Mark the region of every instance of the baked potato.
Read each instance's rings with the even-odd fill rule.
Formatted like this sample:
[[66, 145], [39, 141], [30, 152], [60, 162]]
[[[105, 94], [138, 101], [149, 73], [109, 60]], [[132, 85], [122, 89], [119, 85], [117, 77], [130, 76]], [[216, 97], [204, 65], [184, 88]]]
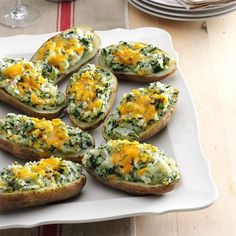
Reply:
[[85, 169], [99, 181], [114, 188], [116, 188], [129, 193], [137, 195], [143, 195], [152, 194], [156, 195], [171, 191], [180, 180], [180, 176], [178, 168], [174, 160], [166, 156], [164, 152], [160, 150], [156, 147], [149, 144], [143, 144], [136, 142], [138, 141], [131, 142], [127, 140], [110, 140], [105, 144], [89, 151], [84, 156], [82, 162]]
[[48, 82], [48, 80], [43, 77], [39, 68], [32, 63], [22, 58], [17, 59], [3, 58], [0, 61], [0, 100], [4, 102], [9, 104], [25, 113], [30, 116], [41, 118], [46, 117], [44, 118], [50, 119], [58, 117], [63, 111], [66, 106], [66, 98], [62, 92], [54, 85]]
[[86, 178], [82, 173], [82, 168], [80, 164], [69, 161], [63, 160], [59, 158], [52, 157], [47, 159], [43, 159], [37, 162], [29, 162], [22, 166], [16, 162], [4, 169], [0, 173], [0, 211], [4, 211], [46, 204], [47, 203], [64, 200], [72, 197], [80, 193], [86, 182]]
[[130, 80], [144, 82], [153, 82], [161, 80], [172, 74], [176, 71], [177, 67], [176, 62], [172, 56], [166, 52], [153, 45], [140, 42], [132, 42], [120, 41], [118, 44], [109, 46], [101, 50], [101, 54], [99, 57], [99, 64], [110, 69], [116, 75], [118, 79]]
[[107, 119], [104, 124], [103, 131], [103, 135], [106, 140], [115, 139], [120, 139], [122, 140], [127, 139], [131, 141], [142, 141], [154, 135], [158, 132], [165, 127], [170, 120], [176, 103], [178, 98], [178, 90], [174, 88], [170, 85], [166, 85], [159, 82], [155, 82], [150, 84], [149, 88], [141, 88], [132, 90], [130, 93], [126, 94], [121, 98], [121, 102], [116, 109]]
[[53, 155], [58, 157], [76, 162], [81, 162], [81, 159], [86, 151], [94, 147], [94, 139], [89, 133], [83, 132], [78, 128], [70, 127], [59, 119], [50, 120], [34, 118], [23, 115], [18, 115], [10, 113], [4, 118], [0, 119], [0, 148], [22, 159], [29, 160], [39, 160], [42, 158], [47, 158]]
[[68, 97], [68, 104], [67, 111], [69, 115], [70, 120], [74, 125], [79, 127], [83, 130], [90, 130], [94, 129], [100, 125], [104, 120], [108, 114], [113, 105], [115, 101], [117, 89], [118, 85], [116, 77], [108, 70], [99, 66], [96, 66], [92, 64], [87, 64], [82, 67], [78, 73], [74, 73], [69, 80], [67, 88], [66, 93]]
[[101, 41], [99, 37], [91, 28], [87, 27], [74, 27], [58, 34], [47, 40], [37, 51], [30, 60], [40, 65], [44, 76], [50, 81], [55, 84], [64, 78], [69, 74], [78, 70], [81, 66], [94, 58], [98, 52], [100, 47]]

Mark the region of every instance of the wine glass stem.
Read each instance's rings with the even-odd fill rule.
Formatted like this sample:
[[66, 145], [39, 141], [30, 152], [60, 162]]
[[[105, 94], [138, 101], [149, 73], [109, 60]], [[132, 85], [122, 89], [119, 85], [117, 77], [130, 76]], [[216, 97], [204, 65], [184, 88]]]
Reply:
[[28, 14], [27, 9], [24, 5], [23, 6], [21, 0], [17, 0], [15, 3], [15, 6], [12, 8], [11, 13], [11, 17], [16, 20], [20, 20], [24, 19], [27, 15]]
[[21, 4], [21, 0], [17, 0], [16, 3], [16, 7], [19, 7]]

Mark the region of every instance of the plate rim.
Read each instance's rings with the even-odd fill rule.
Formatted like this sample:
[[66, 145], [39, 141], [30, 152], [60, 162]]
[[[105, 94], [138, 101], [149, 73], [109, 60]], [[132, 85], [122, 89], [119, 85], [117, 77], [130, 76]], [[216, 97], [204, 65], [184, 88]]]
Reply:
[[159, 13], [152, 11], [154, 10], [149, 10], [146, 8], [142, 7], [132, 0], [128, 0], [131, 5], [132, 5], [139, 10], [145, 13], [153, 16], [162, 18], [170, 20], [179, 21], [199, 21], [206, 20], [219, 17], [233, 12], [236, 10], [236, 6], [235, 4], [235, 8], [229, 10], [222, 13], [210, 16], [200, 17], [182, 17], [180, 16], [176, 17], [171, 15]]
[[212, 9], [208, 11], [208, 14], [206, 11], [202, 12], [196, 11], [190, 11], [186, 10], [185, 12], [181, 12], [172, 10], [167, 10], [150, 6], [150, 4], [146, 3], [142, 0], [131, 0], [135, 3], [141, 7], [146, 8], [149, 12], [149, 10], [155, 12], [155, 13], [164, 14], [172, 16], [177, 17], [197, 18], [212, 17], [210, 16], [214, 17], [215, 15], [227, 13], [227, 12], [232, 10], [232, 11], [236, 9], [236, 5], [232, 4], [234, 5], [227, 6], [217, 9]]
[[149, 1], [159, 5], [167, 6], [167, 7], [171, 6], [172, 7], [184, 8], [177, 0], [175, 5], [173, 2], [173, 4], [169, 4], [167, 3], [154, 0], [149, 0]]
[[152, 0], [141, 0], [141, 1], [153, 6], [156, 7], [172, 10], [177, 11], [184, 11], [193, 12], [204, 11], [215, 10], [226, 7], [231, 5], [235, 5], [235, 3], [231, 2], [232, 3], [227, 3], [220, 5], [204, 7], [205, 8], [198, 8], [189, 10], [182, 5], [180, 4], [182, 6], [177, 7], [170, 5], [165, 5]]

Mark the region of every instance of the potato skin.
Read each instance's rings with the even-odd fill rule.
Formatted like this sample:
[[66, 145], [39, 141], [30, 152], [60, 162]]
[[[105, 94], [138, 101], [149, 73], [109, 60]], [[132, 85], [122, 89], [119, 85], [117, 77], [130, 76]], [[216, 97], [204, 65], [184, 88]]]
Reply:
[[[94, 48], [93, 52], [92, 52], [77, 63], [73, 66], [68, 69], [69, 70], [59, 76], [53, 83], [56, 84], [58, 83], [66, 77], [79, 70], [83, 65], [92, 60], [96, 56], [99, 51], [101, 43], [101, 39], [100, 38], [94, 31], [94, 30], [89, 27], [85, 26], [78, 26], [78, 28], [86, 30], [91, 32], [94, 33], [94, 38], [93, 42]], [[53, 39], [54, 39], [55, 36], [54, 36], [50, 38], [49, 38], [36, 52], [32, 57], [30, 61], [35, 62], [37, 62], [37, 58], [39, 50], [45, 43]], [[63, 32], [66, 32], [70, 30], [70, 29], [67, 30]]]
[[36, 190], [26, 191], [18, 191], [11, 193], [0, 193], [0, 211], [4, 211], [35, 206], [42, 205], [53, 202], [64, 200], [72, 197], [79, 194], [84, 186], [86, 182], [86, 177], [83, 175], [81, 175], [80, 179], [61, 187], [52, 188]]
[[[145, 131], [141, 132], [139, 138], [135, 141], [139, 141], [140, 142], [145, 140], [155, 135], [156, 134], [166, 126], [170, 120], [172, 116], [174, 109], [173, 107], [168, 110], [168, 111], [159, 121], [149, 126]], [[111, 138], [104, 132], [104, 127], [103, 129], [103, 136], [106, 141], [113, 139]]]
[[90, 174], [95, 177], [95, 179], [104, 184], [109, 186], [123, 191], [134, 195], [159, 195], [173, 190], [175, 187], [177, 183], [178, 182], [168, 185], [153, 185], [151, 186], [143, 184], [134, 183], [116, 180], [114, 180], [110, 178], [106, 178], [99, 176], [95, 175], [93, 171], [88, 168], [86, 168], [86, 171]]
[[65, 107], [66, 109], [67, 102], [66, 102], [61, 106], [59, 106], [56, 110], [50, 111], [43, 111], [37, 110], [37, 109], [27, 105], [9, 94], [3, 89], [0, 89], [0, 100], [11, 105], [12, 106], [22, 111], [29, 116], [35, 117], [38, 118], [42, 118], [51, 119], [59, 117], [62, 113], [63, 114]]
[[145, 140], [153, 136], [159, 132], [161, 130], [166, 127], [169, 122], [171, 119], [172, 115], [174, 111], [174, 108], [170, 108], [166, 114], [157, 122], [148, 127], [146, 130], [140, 133], [140, 136], [138, 140], [140, 142]]
[[[33, 149], [31, 149], [22, 145], [10, 142], [7, 140], [6, 140], [0, 136], [0, 148], [8, 152], [21, 159], [28, 161], [38, 161], [43, 158], [49, 158], [51, 155], [51, 153], [40, 153]], [[75, 162], [81, 163], [83, 157], [83, 153], [82, 155], [77, 154], [65, 156], [66, 155], [63, 156], [58, 153], [55, 154], [55, 155], [65, 160], [69, 160]]]
[[162, 71], [159, 72], [154, 74], [148, 75], [140, 75], [130, 72], [115, 72], [104, 63], [102, 56], [100, 56], [98, 60], [100, 65], [105, 67], [109, 69], [114, 73], [117, 78], [123, 80], [127, 80], [141, 82], [145, 83], [156, 82], [161, 80], [173, 74], [177, 69], [177, 65], [175, 60], [172, 60], [169, 65], [168, 70]]
[[[90, 123], [78, 122], [72, 114], [68, 113], [69, 118], [71, 122], [74, 126], [78, 127], [84, 131], [90, 131], [95, 129], [101, 124], [102, 124], [108, 115], [113, 106], [115, 102], [118, 86], [118, 82], [115, 76], [113, 76], [113, 78], [116, 84], [115, 88], [112, 91], [112, 93], [108, 104], [107, 105], [107, 109], [104, 115], [99, 118], [99, 119], [92, 123]], [[68, 94], [69, 89], [69, 85], [68, 83], [66, 90], [66, 94]]]

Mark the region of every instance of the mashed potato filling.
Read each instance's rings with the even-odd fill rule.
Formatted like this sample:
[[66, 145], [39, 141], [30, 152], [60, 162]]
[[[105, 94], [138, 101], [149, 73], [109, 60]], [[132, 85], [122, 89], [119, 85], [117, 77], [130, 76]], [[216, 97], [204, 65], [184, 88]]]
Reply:
[[0, 88], [4, 89], [7, 93], [20, 101], [33, 108], [40, 110], [46, 110], [53, 111], [59, 107], [64, 105], [66, 101], [65, 97], [58, 87], [48, 82], [48, 80], [42, 76], [41, 70], [31, 62], [21, 58], [19, 59], [14, 59], [4, 58], [0, 60]]
[[35, 150], [43, 156], [47, 157], [51, 155], [72, 155], [81, 153], [90, 148], [94, 146], [92, 137], [88, 132], [83, 132], [78, 128], [74, 128], [69, 126], [65, 123], [58, 119], [49, 120], [43, 119], [34, 118], [23, 115], [17, 115], [10, 112], [6, 117], [0, 120], [0, 137], [9, 141]]
[[82, 171], [81, 165], [80, 164], [54, 157], [52, 157], [47, 159], [43, 159], [37, 162], [28, 162], [24, 165], [21, 165], [16, 162], [4, 169], [0, 173], [0, 193], [10, 193], [16, 191], [22, 191], [37, 190], [43, 188], [48, 188], [59, 187], [72, 182], [80, 178]]
[[114, 180], [120, 180], [129, 182], [140, 183], [151, 185], [161, 184], [162, 185], [169, 185], [174, 183], [178, 181], [180, 177], [178, 168], [174, 160], [168, 157], [164, 152], [160, 150], [156, 147], [149, 144], [143, 144], [136, 142], [131, 142], [127, 140], [110, 140], [105, 144], [95, 149], [92, 149], [88, 152], [86, 154], [83, 159], [83, 165], [90, 170], [96, 175], [106, 178]]

